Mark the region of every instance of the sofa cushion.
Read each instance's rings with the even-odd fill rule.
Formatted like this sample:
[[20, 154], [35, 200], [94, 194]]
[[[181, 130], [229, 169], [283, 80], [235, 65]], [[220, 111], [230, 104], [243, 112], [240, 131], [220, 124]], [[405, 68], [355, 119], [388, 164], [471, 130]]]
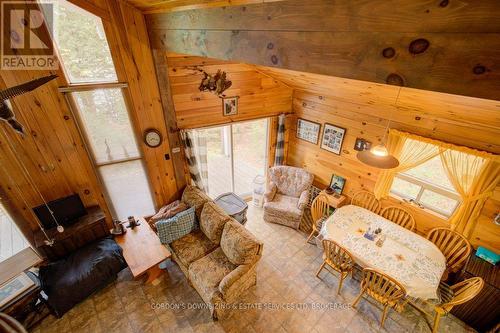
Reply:
[[225, 224], [221, 240], [221, 249], [229, 260], [236, 265], [249, 264], [255, 261], [255, 259], [259, 252], [261, 244], [252, 234], [236, 221], [230, 220]]
[[201, 213], [200, 222], [200, 227], [203, 232], [213, 243], [220, 244], [220, 241], [225, 223], [230, 220], [230, 217], [218, 206], [213, 202], [206, 202]]
[[208, 255], [192, 263], [189, 268], [189, 279], [198, 292], [200, 293], [205, 300], [211, 300], [213, 295], [218, 289], [220, 283], [224, 277], [234, 270], [237, 266], [230, 262], [220, 247], [208, 254]]
[[272, 210], [276, 212], [282, 213], [284, 217], [286, 216], [290, 216], [294, 217], [301, 216], [302, 212], [298, 207], [298, 198], [278, 194], [277, 193], [273, 201], [264, 204], [264, 208], [267, 210]]
[[192, 207], [179, 213], [176, 216], [166, 219], [159, 220], [155, 225], [158, 232], [158, 236], [162, 244], [168, 244], [186, 235], [197, 228], [196, 218], [195, 213], [195, 209], [196, 208]]
[[203, 206], [206, 203], [212, 200], [201, 190], [194, 186], [188, 185], [184, 190], [182, 196], [181, 201], [185, 203], [191, 207], [195, 207], [196, 215], [198, 219], [200, 219]]
[[203, 257], [213, 251], [218, 245], [212, 242], [198, 229], [190, 233], [179, 239], [174, 241], [170, 244], [170, 248], [174, 251], [183, 266], [188, 267], [193, 262]]

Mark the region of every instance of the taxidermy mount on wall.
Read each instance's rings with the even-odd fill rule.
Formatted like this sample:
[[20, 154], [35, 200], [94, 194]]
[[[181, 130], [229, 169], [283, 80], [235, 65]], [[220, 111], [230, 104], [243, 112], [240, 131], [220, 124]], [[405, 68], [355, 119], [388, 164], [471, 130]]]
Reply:
[[227, 80], [226, 76], [226, 72], [220, 70], [213, 76], [209, 74], [202, 69], [196, 69], [204, 74], [204, 76], [199, 87], [199, 91], [206, 91], [213, 92], [219, 96], [221, 96], [224, 91], [231, 87], [232, 83], [231, 81]]
[[22, 124], [18, 121], [16, 119], [9, 99], [23, 94], [31, 91], [56, 78], [58, 75], [51, 75], [43, 77], [12, 87], [8, 88], [4, 90], [0, 91], [0, 119], [6, 122], [17, 132], [24, 135], [24, 129]]

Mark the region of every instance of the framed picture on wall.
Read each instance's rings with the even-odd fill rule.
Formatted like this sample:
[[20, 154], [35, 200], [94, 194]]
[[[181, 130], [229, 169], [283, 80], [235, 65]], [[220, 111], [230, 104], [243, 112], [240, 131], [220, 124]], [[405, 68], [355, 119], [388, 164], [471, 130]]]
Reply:
[[318, 123], [310, 121], [300, 118], [298, 118], [297, 123], [297, 129], [296, 134], [297, 138], [307, 141], [314, 144], [318, 143], [321, 125]]
[[332, 175], [331, 181], [329, 186], [333, 191], [335, 193], [338, 195], [341, 195], [343, 191], [345, 185], [346, 179], [340, 176], [333, 174]]
[[223, 100], [223, 116], [228, 116], [237, 115], [238, 113], [238, 101], [239, 97], [238, 96], [234, 96], [232, 97], [225, 97], [221, 100]]
[[354, 150], [359, 151], [369, 150], [371, 147], [371, 142], [366, 140], [362, 138], [357, 138], [355, 142], [354, 149]]
[[323, 135], [321, 143], [321, 148], [336, 154], [340, 155], [341, 150], [346, 130], [346, 129], [326, 123], [325, 124], [323, 130]]

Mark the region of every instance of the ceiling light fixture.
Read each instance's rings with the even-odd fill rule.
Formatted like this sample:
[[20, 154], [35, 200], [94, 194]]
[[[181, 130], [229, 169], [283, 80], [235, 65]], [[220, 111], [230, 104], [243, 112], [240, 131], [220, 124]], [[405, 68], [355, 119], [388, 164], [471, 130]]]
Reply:
[[[399, 163], [398, 159], [391, 155], [389, 153], [385, 145], [386, 139], [390, 124], [392, 120], [392, 115], [387, 124], [381, 144], [373, 146], [370, 150], [366, 150], [358, 152], [357, 155], [358, 160], [370, 166], [382, 169], [391, 169], [397, 167]], [[396, 109], [402, 87], [400, 87], [398, 93], [395, 104]]]

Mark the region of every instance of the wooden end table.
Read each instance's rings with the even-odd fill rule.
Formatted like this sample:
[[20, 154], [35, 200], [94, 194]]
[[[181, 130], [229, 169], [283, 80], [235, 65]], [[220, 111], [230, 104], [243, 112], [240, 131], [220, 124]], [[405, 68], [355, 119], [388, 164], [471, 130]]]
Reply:
[[157, 279], [163, 272], [159, 265], [162, 262], [171, 257], [171, 253], [160, 241], [158, 237], [144, 218], [138, 218], [140, 225], [135, 227], [134, 229], [128, 228], [126, 233], [122, 235], [115, 235], [115, 241], [123, 248], [123, 255], [135, 279], [144, 275], [148, 276], [145, 283], [157, 284]]
[[347, 198], [343, 195], [338, 195], [337, 197], [333, 194], [327, 194], [325, 190], [324, 190], [320, 193], [327, 196], [329, 205], [334, 208], [336, 209], [341, 207], [347, 203]]

